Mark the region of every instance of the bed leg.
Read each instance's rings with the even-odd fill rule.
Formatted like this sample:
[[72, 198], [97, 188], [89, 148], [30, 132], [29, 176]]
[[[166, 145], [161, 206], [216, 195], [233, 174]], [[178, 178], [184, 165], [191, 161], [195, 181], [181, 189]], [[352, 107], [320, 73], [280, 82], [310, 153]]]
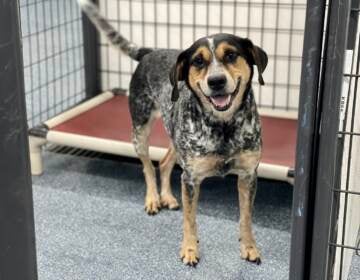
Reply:
[[29, 136], [30, 155], [31, 169], [31, 174], [34, 175], [41, 175], [43, 172], [42, 148], [42, 146], [46, 143], [46, 139], [32, 136]]

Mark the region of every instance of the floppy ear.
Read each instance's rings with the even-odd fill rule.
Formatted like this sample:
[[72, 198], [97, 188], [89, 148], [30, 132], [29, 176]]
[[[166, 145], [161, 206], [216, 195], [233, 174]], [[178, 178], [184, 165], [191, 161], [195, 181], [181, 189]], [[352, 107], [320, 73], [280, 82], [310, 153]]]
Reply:
[[264, 81], [262, 75], [266, 67], [268, 62], [268, 58], [267, 55], [264, 50], [257, 46], [252, 43], [251, 40], [237, 37], [239, 40], [241, 45], [248, 50], [251, 56], [252, 62], [252, 64], [257, 66], [258, 72], [258, 80], [260, 84], [260, 85], [264, 85]]
[[171, 68], [169, 76], [171, 84], [172, 84], [173, 88], [171, 96], [171, 101], [175, 102], [177, 101], [179, 97], [178, 82], [180, 81], [184, 81], [185, 79], [184, 67], [185, 61], [185, 52], [183, 52], [178, 56], [177, 61], [173, 67]]
[[268, 62], [268, 58], [267, 55], [264, 50], [257, 46], [252, 44], [252, 45], [250, 48], [250, 52], [253, 58], [254, 62], [254, 64], [256, 64], [258, 71], [258, 80], [261, 86], [265, 84], [263, 79], [262, 74], [264, 71], [266, 67]]

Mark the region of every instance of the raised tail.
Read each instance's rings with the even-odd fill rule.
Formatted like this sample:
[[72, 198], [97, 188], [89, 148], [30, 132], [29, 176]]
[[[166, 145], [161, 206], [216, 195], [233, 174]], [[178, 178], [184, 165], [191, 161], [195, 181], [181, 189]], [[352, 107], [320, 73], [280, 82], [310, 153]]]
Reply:
[[84, 12], [99, 31], [103, 33], [114, 47], [119, 48], [122, 52], [126, 54], [135, 60], [140, 61], [143, 56], [153, 51], [153, 49], [149, 48], [145, 48], [139, 47], [122, 36], [100, 13], [98, 7], [89, 0], [77, 0], [80, 6]]

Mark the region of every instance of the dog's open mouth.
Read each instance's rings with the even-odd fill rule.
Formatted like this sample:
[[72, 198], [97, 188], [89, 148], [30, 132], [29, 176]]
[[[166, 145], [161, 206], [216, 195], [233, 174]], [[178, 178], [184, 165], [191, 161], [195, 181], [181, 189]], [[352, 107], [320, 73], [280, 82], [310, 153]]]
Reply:
[[[214, 95], [209, 97], [204, 94], [211, 103], [216, 110], [221, 111], [225, 111], [231, 107], [233, 101], [239, 90], [241, 79], [239, 78], [235, 89], [232, 93], [226, 94], [221, 93], [221, 94]], [[200, 90], [202, 91], [200, 87], [199, 85]]]
[[231, 94], [226, 94], [228, 95], [221, 95], [213, 96], [208, 98], [212, 104], [217, 110], [222, 111], [226, 110], [231, 106], [232, 96]]

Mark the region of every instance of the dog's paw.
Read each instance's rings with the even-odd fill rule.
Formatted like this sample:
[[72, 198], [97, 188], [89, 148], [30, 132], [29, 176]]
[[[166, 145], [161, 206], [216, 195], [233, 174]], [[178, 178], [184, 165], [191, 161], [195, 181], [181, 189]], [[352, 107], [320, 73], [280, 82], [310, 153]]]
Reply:
[[180, 252], [180, 257], [184, 264], [195, 267], [198, 263], [199, 261], [199, 255], [197, 245], [195, 246], [189, 246], [183, 245]]
[[258, 265], [262, 264], [261, 263], [261, 258], [260, 253], [255, 244], [241, 244], [240, 247], [241, 258], [246, 260], [250, 262], [256, 263]]
[[171, 210], [178, 210], [180, 208], [178, 203], [176, 199], [173, 195], [169, 194], [162, 194], [160, 200], [161, 205], [163, 208], [167, 208]]
[[160, 201], [159, 196], [152, 196], [148, 195], [145, 200], [145, 210], [148, 215], [153, 215], [157, 214], [160, 210]]

